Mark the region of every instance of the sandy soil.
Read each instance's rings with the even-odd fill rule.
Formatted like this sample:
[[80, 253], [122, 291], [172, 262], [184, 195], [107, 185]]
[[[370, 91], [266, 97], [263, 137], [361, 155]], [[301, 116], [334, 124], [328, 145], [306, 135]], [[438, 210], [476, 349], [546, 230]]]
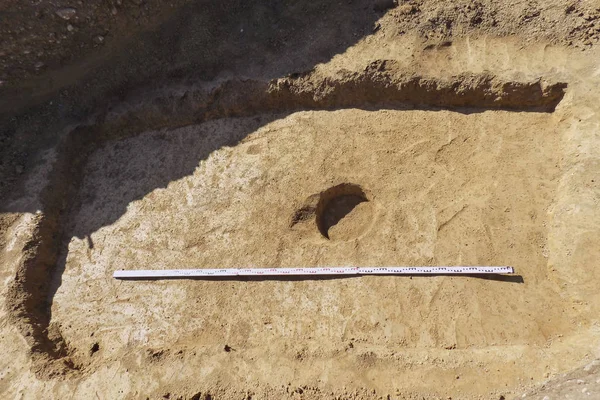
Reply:
[[[192, 349], [210, 365], [221, 363], [225, 344], [235, 349], [233, 364], [249, 363], [243, 370], [212, 370], [203, 380], [286, 384], [276, 371], [284, 364], [296, 371], [311, 385], [344, 381], [342, 370], [353, 380], [385, 392], [410, 390], [415, 384], [399, 385], [407, 368], [426, 379], [432, 364], [445, 371], [435, 378], [463, 393], [493, 389], [518, 378], [539, 378], [557, 368], [548, 360], [535, 367], [525, 363], [515, 366], [510, 355], [520, 345], [536, 348], [590, 326], [572, 326], [577, 317], [562, 288], [549, 281], [547, 239], [551, 208], [560, 174], [555, 116], [540, 113], [511, 115], [507, 112], [464, 115], [454, 112], [341, 110], [333, 112], [298, 112], [255, 129], [263, 120], [249, 119], [222, 120], [173, 131], [143, 134], [129, 140], [110, 143], [90, 158], [70, 229], [82, 238], [70, 241], [61, 285], [54, 297], [52, 313], [69, 345], [86, 353], [98, 342], [101, 350], [93, 358], [118, 359], [132, 347]], [[450, 277], [422, 278], [366, 278], [291, 282], [118, 282], [105, 273], [119, 268], [256, 267], [351, 265], [481, 265], [515, 265], [525, 283]], [[295, 221], [294, 216], [313, 195], [343, 184], [354, 184], [367, 194], [369, 209], [357, 208], [334, 227], [344, 233], [323, 237], [313, 217]], [[99, 230], [92, 228], [115, 215], [114, 199], [128, 198], [128, 192], [160, 178], [161, 171], [180, 171], [186, 161], [202, 159], [215, 136], [231, 142], [250, 131], [242, 143], [214, 151], [189, 175], [130, 203], [116, 222]], [[255, 358], [258, 351], [282, 360], [270, 366]], [[492, 376], [483, 382], [472, 371], [474, 365]], [[568, 349], [567, 353], [578, 362], [587, 350]], [[491, 348], [504, 355], [494, 357], [476, 350]], [[322, 366], [302, 372], [302, 364]], [[452, 126], [474, 127], [453, 133]]]
[[[309, 68], [298, 69], [300, 54], [282, 59], [279, 65], [260, 64], [287, 53], [283, 44], [242, 73], [245, 57], [261, 47], [261, 35], [246, 40], [257, 44], [238, 53], [239, 59], [205, 67], [203, 79], [164, 78], [110, 98], [110, 107], [80, 108], [74, 105], [85, 90], [76, 85], [68, 104], [62, 94], [51, 101], [69, 105], [63, 116], [50, 112], [57, 104], [33, 105], [46, 95], [33, 94], [31, 108], [7, 113], [5, 152], [21, 163], [23, 155], [14, 149], [27, 149], [27, 161], [5, 174], [1, 219], [1, 294], [5, 306], [0, 312], [0, 392], [7, 398], [290, 398], [419, 399], [594, 398], [598, 393], [600, 278], [600, 194], [599, 79], [594, 4], [477, 3], [449, 6], [436, 2], [406, 2], [390, 9], [384, 2], [341, 6], [342, 16], [364, 6], [368, 11], [358, 25], [371, 26], [364, 36], [340, 33], [342, 49], [307, 51]], [[343, 279], [116, 281], [111, 276], [116, 269], [323, 266], [329, 265], [512, 265], [515, 277], [358, 277]], [[184, 50], [200, 55], [184, 38], [172, 64]], [[87, 87], [91, 96], [101, 96], [108, 84]], [[593, 25], [585, 30], [572, 30], [579, 18]], [[159, 27], [180, 26], [173, 19]]]

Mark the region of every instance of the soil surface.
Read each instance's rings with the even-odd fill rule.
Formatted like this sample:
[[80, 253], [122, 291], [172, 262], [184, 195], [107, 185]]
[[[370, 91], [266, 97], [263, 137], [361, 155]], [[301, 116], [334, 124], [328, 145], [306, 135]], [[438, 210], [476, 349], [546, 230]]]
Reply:
[[[530, 1], [398, 1], [298, 2], [117, 0], [78, 2], [5, 2], [0, 5], [0, 192], [0, 392], [5, 398], [294, 399], [583, 399], [600, 397], [600, 270], [600, 77], [599, 73], [600, 4], [594, 2]], [[111, 278], [115, 270], [225, 267], [511, 265], [515, 276], [367, 276], [347, 278], [124, 281]]]

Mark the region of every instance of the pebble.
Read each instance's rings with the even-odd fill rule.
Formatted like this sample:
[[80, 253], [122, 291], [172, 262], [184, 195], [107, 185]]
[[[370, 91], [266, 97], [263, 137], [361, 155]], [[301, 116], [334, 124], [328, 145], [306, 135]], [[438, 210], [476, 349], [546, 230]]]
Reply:
[[56, 15], [65, 20], [70, 20], [76, 13], [76, 9], [72, 8], [63, 8], [56, 11]]
[[584, 367], [584, 371], [587, 372], [591, 371], [594, 367], [599, 366], [600, 366], [600, 360], [595, 360], [593, 361]]
[[417, 7], [411, 4], [404, 4], [398, 7], [398, 12], [401, 14], [407, 15], [416, 13], [418, 9], [417, 8]]
[[550, 397], [548, 396], [543, 396], [545, 397], [541, 400], [550, 400]]
[[587, 388], [583, 388], [582, 391], [582, 393], [585, 393], [589, 390]]
[[104, 41], [104, 36], [100, 35], [99, 35], [94, 38], [94, 42], [98, 43], [99, 44], [103, 43]]
[[70, 33], [71, 32], [75, 29], [73, 25], [69, 24], [67, 25], [67, 29]]
[[34, 66], [35, 69], [38, 70], [44, 67], [46, 65], [42, 62], [37, 62]]

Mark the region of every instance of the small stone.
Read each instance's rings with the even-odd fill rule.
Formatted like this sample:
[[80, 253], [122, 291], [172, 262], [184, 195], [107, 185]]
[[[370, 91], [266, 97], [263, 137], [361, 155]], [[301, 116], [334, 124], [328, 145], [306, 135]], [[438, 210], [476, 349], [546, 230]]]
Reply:
[[70, 32], [74, 31], [74, 29], [75, 29], [73, 25], [69, 24], [67, 26], [67, 30]]
[[545, 397], [541, 400], [551, 400], [549, 396], [543, 396]]
[[[593, 369], [598, 366], [600, 366], [600, 360], [595, 360], [593, 361], [584, 367], [584, 371], [586, 372], [589, 372]], [[593, 183], [593, 180], [592, 181]]]
[[94, 38], [94, 42], [98, 44], [102, 44], [103, 43], [105, 38], [103, 37], [105, 36], [99, 35]]
[[76, 13], [76, 9], [72, 8], [63, 8], [56, 11], [56, 15], [65, 20], [70, 20]]
[[37, 62], [34, 66], [35, 69], [38, 70], [44, 67], [46, 65], [42, 62]]
[[417, 7], [411, 4], [404, 4], [398, 7], [398, 11], [400, 14], [407, 15], [416, 13], [418, 11]]
[[577, 384], [583, 384], [586, 382], [584, 380], [580, 379], [578, 379], [577, 382]]
[[589, 390], [587, 388], [583, 388], [582, 391], [582, 393], [585, 393]]

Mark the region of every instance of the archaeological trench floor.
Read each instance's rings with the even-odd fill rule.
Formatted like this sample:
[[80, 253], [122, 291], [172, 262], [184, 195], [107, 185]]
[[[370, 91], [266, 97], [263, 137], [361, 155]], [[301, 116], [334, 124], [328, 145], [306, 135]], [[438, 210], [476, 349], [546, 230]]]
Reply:
[[[565, 362], [559, 357], [532, 366], [518, 361], [533, 351], [549, 352], [548, 345], [590, 326], [578, 319], [577, 303], [561, 286], [561, 273], [548, 264], [553, 207], [561, 173], [555, 117], [542, 113], [485, 112], [469, 114], [445, 111], [367, 111], [356, 109], [330, 112], [299, 112], [270, 122], [261, 117], [220, 120], [170, 131], [147, 132], [134, 138], [109, 143], [90, 158], [69, 229], [90, 234], [70, 241], [62, 281], [53, 301], [52, 314], [71, 346], [87, 351], [99, 346], [97, 357], [116, 358], [128, 349], [148, 347], [156, 351], [192, 347], [204, 364], [202, 380], [221, 380], [227, 377], [282, 380], [277, 376], [306, 363], [305, 378], [336, 382], [357, 379], [370, 386], [408, 370], [426, 381], [432, 366], [445, 365], [445, 373], [434, 377], [442, 384], [466, 375], [465, 385], [473, 384], [475, 369], [495, 383], [542, 376]], [[464, 277], [364, 277], [343, 279], [240, 281], [116, 281], [106, 272], [121, 269], [156, 269], [323, 266], [367, 266], [426, 265], [512, 265], [518, 273], [517, 279], [484, 279]], [[185, 169], [188, 161], [202, 159], [192, 173], [124, 206], [110, 200], [126, 198], [127, 193], [161, 180], [166, 173]], [[311, 197], [333, 192], [345, 215], [325, 233], [325, 218], [335, 218], [335, 203], [313, 215], [307, 210]], [[240, 143], [208, 153], [215, 136], [235, 142], [251, 131]], [[90, 230], [119, 212], [123, 213], [110, 225]], [[569, 350], [569, 356], [584, 356], [585, 349]]]
[[[342, 396], [455, 396], [490, 398], [536, 383], [598, 356], [598, 233], [598, 160], [591, 156], [598, 147], [597, 78], [590, 67], [568, 76], [567, 56], [546, 68], [535, 52], [516, 52], [515, 65], [526, 65], [530, 74], [558, 76], [569, 83], [565, 97], [554, 111], [418, 108], [356, 106], [219, 118], [178, 128], [151, 129], [132, 136], [106, 141], [87, 156], [69, 202], [50, 292], [49, 337], [60, 335], [62, 350], [71, 356], [74, 377], [53, 385], [53, 393], [91, 393], [100, 386], [106, 398], [135, 398], [170, 393], [235, 394]], [[424, 265], [508, 265], [515, 268], [516, 276], [365, 276], [348, 278], [120, 281], [111, 277], [119, 269], [156, 269], [347, 266], [420, 266]], [[447, 74], [467, 69], [457, 61]]]

